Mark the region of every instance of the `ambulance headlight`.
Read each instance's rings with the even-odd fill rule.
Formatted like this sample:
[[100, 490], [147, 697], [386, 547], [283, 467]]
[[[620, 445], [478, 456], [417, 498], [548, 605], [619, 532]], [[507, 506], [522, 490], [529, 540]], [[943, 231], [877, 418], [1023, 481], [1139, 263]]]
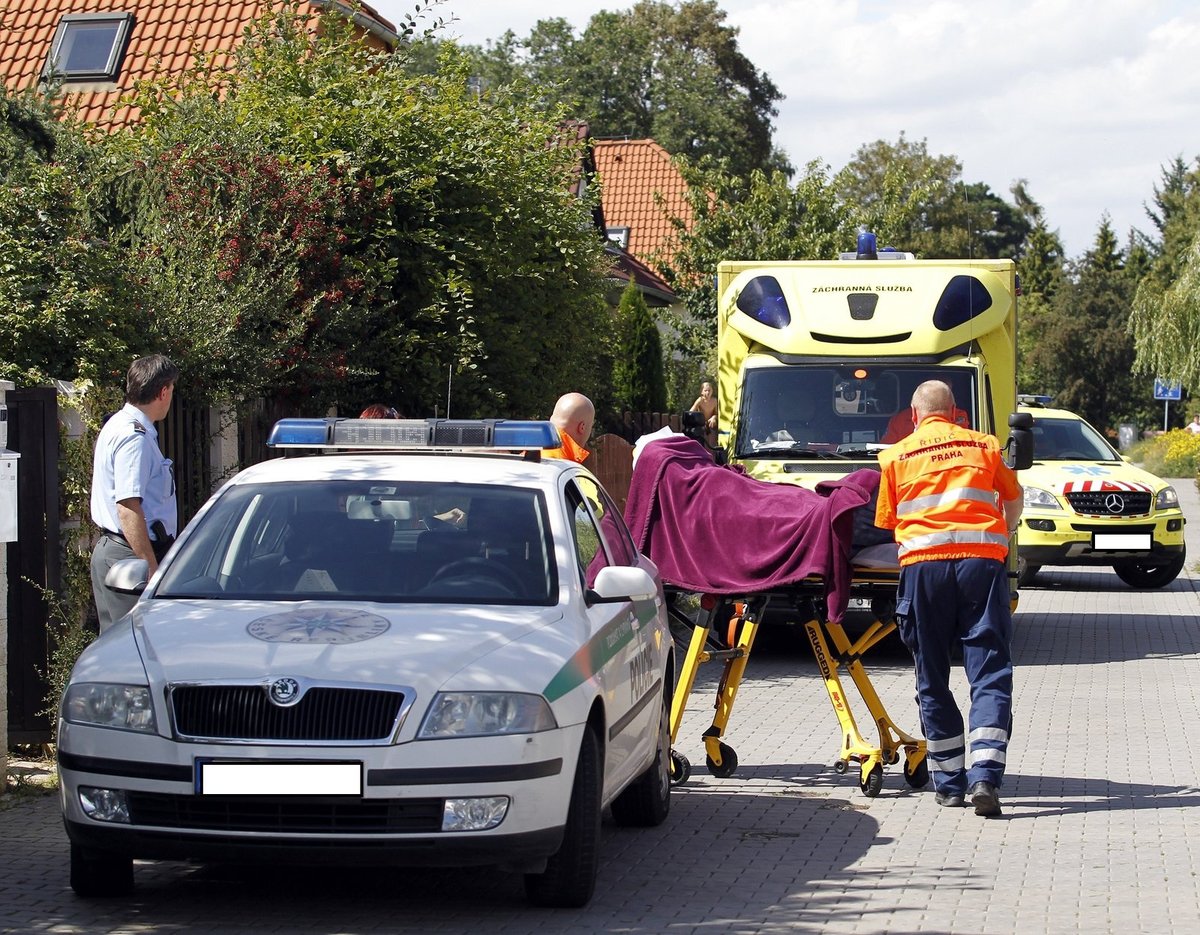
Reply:
[[1159, 510], [1170, 509], [1174, 509], [1179, 507], [1179, 501], [1177, 493], [1172, 486], [1168, 486], [1157, 492], [1155, 503], [1155, 509]]
[[1024, 507], [1028, 508], [1062, 510], [1062, 508], [1056, 497], [1049, 491], [1036, 487], [1024, 486]]

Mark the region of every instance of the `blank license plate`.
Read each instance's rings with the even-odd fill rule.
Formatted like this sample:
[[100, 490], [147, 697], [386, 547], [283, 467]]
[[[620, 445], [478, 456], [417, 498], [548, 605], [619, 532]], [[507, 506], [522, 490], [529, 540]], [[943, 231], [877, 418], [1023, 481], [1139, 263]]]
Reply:
[[316, 795], [360, 796], [362, 792], [362, 763], [301, 763], [197, 762], [197, 785], [199, 793], [207, 795], [242, 795], [293, 796]]
[[1123, 550], [1138, 550], [1149, 551], [1152, 546], [1152, 537], [1150, 533], [1093, 533], [1092, 549], [1100, 551]]

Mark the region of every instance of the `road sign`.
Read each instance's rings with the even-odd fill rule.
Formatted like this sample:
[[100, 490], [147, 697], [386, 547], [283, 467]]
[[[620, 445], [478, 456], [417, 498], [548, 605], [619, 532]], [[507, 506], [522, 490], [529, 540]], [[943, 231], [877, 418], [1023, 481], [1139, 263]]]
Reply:
[[1181, 400], [1181, 384], [1177, 382], [1171, 383], [1165, 381], [1157, 377], [1154, 382], [1154, 400], [1162, 400], [1177, 401]]

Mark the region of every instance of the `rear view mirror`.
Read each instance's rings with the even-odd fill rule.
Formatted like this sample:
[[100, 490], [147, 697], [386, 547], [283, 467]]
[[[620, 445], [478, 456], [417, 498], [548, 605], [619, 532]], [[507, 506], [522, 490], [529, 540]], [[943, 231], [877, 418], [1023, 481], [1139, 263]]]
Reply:
[[1034, 442], [1032, 430], [1034, 421], [1030, 413], [1014, 413], [1009, 416], [1010, 436], [1008, 444], [1008, 457], [1006, 461], [1011, 468], [1020, 471], [1028, 468], [1033, 464]]

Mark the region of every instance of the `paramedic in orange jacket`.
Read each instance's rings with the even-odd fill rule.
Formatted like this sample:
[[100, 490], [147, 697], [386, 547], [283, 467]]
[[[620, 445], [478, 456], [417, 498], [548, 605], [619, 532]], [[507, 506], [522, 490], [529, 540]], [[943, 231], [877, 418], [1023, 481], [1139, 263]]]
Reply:
[[585, 447], [592, 433], [595, 415], [593, 403], [583, 394], [571, 392], [559, 397], [550, 419], [558, 430], [562, 444], [560, 448], [542, 449], [543, 457], [560, 458], [582, 463], [591, 454]]
[[[938, 804], [962, 807], [969, 797], [977, 815], [996, 816], [1002, 812], [997, 790], [1002, 784], [1011, 723], [1012, 684], [1010, 595], [1006, 567], [1009, 541], [1023, 507], [1023, 492], [995, 437], [958, 426], [950, 418], [956, 407], [948, 384], [930, 380], [917, 387], [912, 402], [919, 424], [911, 435], [879, 453], [881, 475], [876, 524], [894, 530], [901, 565], [896, 612], [901, 637], [914, 656], [919, 707]], [[952, 646], [960, 642], [971, 695], [969, 734], [964, 738], [962, 717], [949, 686]]]

